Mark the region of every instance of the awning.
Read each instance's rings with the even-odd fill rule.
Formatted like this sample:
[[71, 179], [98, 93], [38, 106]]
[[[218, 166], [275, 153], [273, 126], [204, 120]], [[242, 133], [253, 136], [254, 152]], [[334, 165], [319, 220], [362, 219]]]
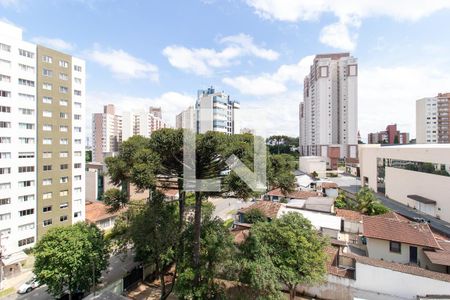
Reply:
[[15, 253], [14, 253], [3, 258], [2, 261], [4, 265], [5, 266], [6, 266], [18, 263], [27, 259], [28, 257], [28, 255], [24, 253], [26, 252], [20, 251]]
[[435, 201], [431, 199], [427, 198], [417, 195], [413, 194], [415, 195], [407, 195], [408, 198], [425, 204], [436, 204], [436, 201]]

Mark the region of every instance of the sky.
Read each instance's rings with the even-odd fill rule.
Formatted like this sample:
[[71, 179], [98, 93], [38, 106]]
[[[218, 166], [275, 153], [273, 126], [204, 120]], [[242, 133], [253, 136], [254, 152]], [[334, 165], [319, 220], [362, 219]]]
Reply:
[[25, 40], [49, 46], [87, 60], [87, 129], [91, 129], [91, 113], [102, 111], [102, 106], [109, 103], [115, 104], [119, 112], [161, 106], [164, 119], [173, 126], [175, 122], [175, 115], [194, 103], [197, 91], [212, 86], [227, 93], [240, 102], [242, 110], [242, 126], [257, 129], [264, 127], [265, 134], [283, 134], [299, 136], [298, 106], [303, 97], [303, 80], [316, 53], [349, 52], [358, 59], [359, 67], [358, 127], [364, 140], [368, 133], [383, 130], [388, 124], [397, 123], [400, 130], [409, 132], [415, 138], [415, 100], [425, 97], [434, 96], [441, 92], [450, 92], [450, 0], [444, 0], [182, 0], [148, 1], [126, 0], [0, 0], [0, 19], [22, 27]]

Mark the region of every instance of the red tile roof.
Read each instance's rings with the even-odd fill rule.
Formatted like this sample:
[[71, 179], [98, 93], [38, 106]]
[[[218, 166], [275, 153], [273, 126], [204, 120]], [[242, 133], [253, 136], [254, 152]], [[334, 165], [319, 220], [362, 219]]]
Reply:
[[86, 216], [86, 220], [89, 222], [94, 223], [98, 221], [107, 219], [118, 215], [126, 209], [122, 209], [117, 212], [113, 213], [109, 213], [107, 210], [108, 207], [102, 202], [100, 201], [95, 201], [93, 202], [86, 202], [85, 209]]
[[281, 189], [277, 188], [267, 193], [268, 196], [274, 196], [291, 198], [298, 199], [306, 199], [310, 197], [315, 197], [319, 195], [317, 192], [309, 191], [295, 191], [288, 193], [285, 196], [282, 192]]
[[282, 204], [277, 202], [268, 201], [260, 200], [261, 201], [257, 201], [253, 204], [245, 208], [240, 209], [239, 211], [240, 213], [244, 213], [248, 212], [253, 209], [257, 209], [261, 211], [266, 217], [273, 219], [275, 219]]
[[324, 182], [321, 184], [322, 188], [326, 189], [337, 188], [338, 188], [338, 185], [334, 182]]
[[402, 217], [395, 213], [389, 213], [378, 216], [363, 216], [363, 233], [365, 237], [399, 242], [432, 248], [441, 249], [435, 238], [428, 224], [418, 223], [412, 222], [403, 217]]
[[335, 208], [336, 214], [336, 216], [338, 216], [344, 219], [345, 220], [358, 222], [362, 221], [363, 214], [359, 212], [350, 210], [348, 209], [343, 209]]
[[441, 246], [442, 250], [437, 249], [436, 251], [424, 251], [425, 255], [429, 258], [432, 263], [435, 264], [447, 266], [450, 266], [450, 241], [438, 241], [438, 244]]

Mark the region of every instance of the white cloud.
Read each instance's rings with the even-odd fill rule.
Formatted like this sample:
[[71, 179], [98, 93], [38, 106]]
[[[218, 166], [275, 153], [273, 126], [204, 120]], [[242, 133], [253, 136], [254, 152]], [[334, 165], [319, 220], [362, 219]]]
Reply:
[[433, 96], [440, 92], [447, 92], [449, 87], [450, 78], [450, 74], [444, 70], [440, 70], [432, 66], [420, 65], [416, 66], [375, 67], [364, 69], [360, 69], [359, 76], [359, 128], [363, 138], [367, 139], [367, 133], [384, 129], [387, 124], [397, 123], [402, 131], [406, 131], [411, 133], [411, 137], [415, 137], [415, 101], [421, 98]]
[[101, 50], [98, 46], [93, 50], [86, 52], [88, 59], [94, 61], [107, 68], [118, 77], [128, 79], [139, 79], [146, 78], [157, 83], [159, 80], [159, 74], [158, 67], [139, 58], [135, 57], [121, 49], [113, 49]]
[[67, 51], [72, 50], [74, 49], [74, 45], [61, 39], [55, 38], [50, 38], [39, 36], [31, 39], [33, 43], [40, 44], [62, 51]]
[[182, 46], [174, 45], [166, 47], [162, 53], [168, 58], [169, 62], [172, 66], [185, 71], [199, 75], [208, 76], [212, 74], [214, 69], [226, 67], [240, 63], [239, 58], [245, 56], [254, 56], [263, 59], [272, 61], [278, 59], [279, 54], [275, 50], [268, 49], [255, 45], [251, 36], [242, 34], [224, 37], [218, 42], [227, 46], [223, 49], [219, 51], [214, 49], [204, 48], [189, 48]]
[[[339, 0], [246, 0], [246, 3], [253, 8], [257, 14], [264, 18], [290, 22], [307, 21], [313, 21], [319, 19], [322, 15], [330, 13], [335, 15], [338, 19], [337, 23], [326, 26], [322, 31], [320, 41], [330, 46], [341, 49], [350, 50], [354, 48], [356, 44], [356, 35], [352, 36], [348, 33], [349, 27], [357, 27], [361, 20], [365, 18], [381, 16], [389, 17], [401, 21], [415, 21], [428, 16], [439, 10], [450, 8], [450, 1], [444, 0], [427, 0], [429, 1], [418, 0]], [[338, 39], [343, 37], [343, 41]]]
[[17, 6], [19, 4], [20, 0], [0, 0], [0, 6], [9, 7]]
[[305, 76], [307, 75], [314, 56], [306, 56], [300, 60], [297, 64], [287, 65], [281, 65], [277, 70], [277, 71], [271, 74], [263, 74], [256, 76], [251, 76], [225, 77], [222, 82], [239, 90], [241, 94], [258, 96], [267, 95], [275, 95], [283, 93], [287, 90], [286, 84], [291, 81], [301, 85]]

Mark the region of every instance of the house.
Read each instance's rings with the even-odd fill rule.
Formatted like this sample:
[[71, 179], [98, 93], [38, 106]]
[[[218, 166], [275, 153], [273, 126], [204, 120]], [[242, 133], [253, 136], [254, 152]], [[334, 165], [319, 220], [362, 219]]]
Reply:
[[282, 205], [281, 203], [269, 201], [260, 200], [258, 201], [257, 201], [253, 204], [247, 207], [240, 209], [237, 213], [237, 220], [241, 223], [245, 223], [245, 214], [254, 209], [259, 210], [263, 215], [267, 217], [268, 221], [270, 221], [276, 218], [279, 210]]
[[437, 241], [428, 224], [413, 222], [394, 212], [390, 212], [379, 216], [363, 216], [363, 234], [367, 241], [367, 252], [369, 257], [397, 263], [408, 264], [413, 264], [428, 269], [434, 269], [435, 267], [428, 257], [429, 256], [437, 259], [437, 256], [442, 257], [439, 250], [443, 251], [444, 249]]
[[316, 182], [316, 191], [320, 192], [325, 195], [329, 197], [334, 197], [335, 199], [338, 195], [338, 186], [335, 182], [325, 181], [320, 181]]
[[289, 201], [295, 199], [306, 199], [310, 197], [320, 196], [317, 192], [311, 191], [295, 191], [288, 193], [284, 194], [281, 190], [282, 189], [278, 188], [271, 191], [270, 191], [265, 195], [267, 199], [268, 200], [276, 202], [283, 200]]
[[101, 229], [106, 231], [112, 229], [115, 223], [116, 219], [125, 209], [122, 209], [116, 212], [112, 213], [108, 212], [108, 207], [103, 202], [99, 201], [87, 201], [85, 207], [86, 221], [97, 225]]

